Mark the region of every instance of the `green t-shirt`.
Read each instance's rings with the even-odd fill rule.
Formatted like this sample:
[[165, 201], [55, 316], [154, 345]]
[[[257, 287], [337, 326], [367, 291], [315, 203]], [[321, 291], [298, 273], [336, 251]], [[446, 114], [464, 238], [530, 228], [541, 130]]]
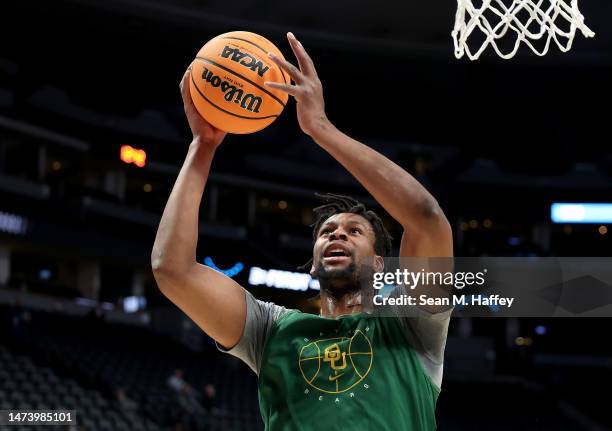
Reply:
[[360, 313], [334, 318], [326, 318], [293, 310], [256, 300], [247, 292], [247, 318], [242, 339], [229, 353], [241, 358], [259, 375], [259, 398], [260, 410], [266, 429], [270, 431], [309, 430], [432, 430], [436, 428], [435, 407], [442, 375], [442, 358], [451, 311], [434, 315], [423, 312], [416, 318], [380, 317], [372, 314]]

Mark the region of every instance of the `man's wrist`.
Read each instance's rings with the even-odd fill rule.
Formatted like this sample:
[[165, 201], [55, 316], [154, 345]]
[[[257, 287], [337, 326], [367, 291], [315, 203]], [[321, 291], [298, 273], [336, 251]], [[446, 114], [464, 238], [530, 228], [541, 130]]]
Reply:
[[314, 140], [317, 141], [332, 133], [335, 129], [334, 125], [332, 124], [326, 116], [322, 116], [316, 121], [309, 131], [308, 135]]
[[217, 146], [209, 140], [203, 139], [201, 136], [197, 135], [193, 137], [193, 138], [190, 144], [190, 149], [197, 151], [207, 151], [214, 152]]

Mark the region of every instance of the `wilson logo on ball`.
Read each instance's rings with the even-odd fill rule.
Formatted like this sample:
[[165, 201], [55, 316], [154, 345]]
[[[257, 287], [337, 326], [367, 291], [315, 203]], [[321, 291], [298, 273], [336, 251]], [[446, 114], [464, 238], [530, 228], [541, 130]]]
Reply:
[[249, 93], [245, 95], [243, 90], [238, 88], [227, 81], [214, 74], [205, 67], [202, 73], [202, 79], [209, 83], [211, 87], [218, 88], [224, 93], [224, 99], [229, 102], [233, 102], [240, 105], [240, 107], [251, 112], [258, 113], [262, 102], [262, 98]]
[[263, 62], [252, 55], [241, 51], [237, 48], [226, 45], [223, 49], [220, 55], [223, 58], [228, 58], [233, 61], [238, 63], [255, 72], [261, 77], [269, 70], [269, 66], [264, 66]]
[[198, 52], [191, 66], [190, 94], [196, 108], [202, 117], [213, 126], [225, 132], [243, 134], [256, 132], [271, 124], [283, 111], [289, 96], [285, 91], [265, 86], [266, 81], [288, 84], [291, 78], [276, 63], [267, 61], [268, 53], [272, 53], [278, 57], [283, 58], [282, 52], [272, 43], [264, 37], [250, 32], [235, 31], [222, 34], [208, 41]]

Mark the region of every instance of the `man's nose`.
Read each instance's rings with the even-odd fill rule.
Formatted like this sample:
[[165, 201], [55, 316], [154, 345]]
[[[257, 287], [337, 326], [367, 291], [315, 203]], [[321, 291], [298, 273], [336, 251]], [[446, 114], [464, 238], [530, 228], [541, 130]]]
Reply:
[[347, 239], [347, 235], [344, 230], [340, 229], [341, 228], [336, 228], [330, 235], [330, 240], [341, 239], [341, 240], [345, 240]]

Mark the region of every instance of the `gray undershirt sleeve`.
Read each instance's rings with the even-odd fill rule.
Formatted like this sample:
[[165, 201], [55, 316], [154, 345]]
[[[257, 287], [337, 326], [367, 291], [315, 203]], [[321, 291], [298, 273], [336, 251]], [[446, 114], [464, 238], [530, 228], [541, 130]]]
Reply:
[[241, 338], [238, 343], [234, 347], [227, 349], [217, 343], [217, 348], [221, 351], [232, 355], [240, 359], [244, 362], [258, 375], [260, 370], [263, 351], [268, 334], [271, 328], [278, 318], [290, 311], [285, 308], [270, 302], [264, 302], [256, 299], [252, 294], [245, 290], [246, 310], [246, 314], [244, 330]]
[[[415, 306], [408, 317], [405, 312], [400, 311], [403, 306], [397, 306], [396, 308], [399, 320], [409, 342], [415, 349], [422, 365], [426, 373], [435, 385], [440, 389], [442, 381], [443, 372], [444, 352], [450, 319], [453, 310], [452, 308], [444, 312], [432, 314]], [[405, 286], [399, 286], [390, 294], [393, 296], [398, 296], [402, 294], [406, 294]]]

